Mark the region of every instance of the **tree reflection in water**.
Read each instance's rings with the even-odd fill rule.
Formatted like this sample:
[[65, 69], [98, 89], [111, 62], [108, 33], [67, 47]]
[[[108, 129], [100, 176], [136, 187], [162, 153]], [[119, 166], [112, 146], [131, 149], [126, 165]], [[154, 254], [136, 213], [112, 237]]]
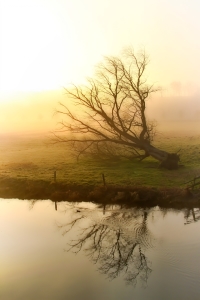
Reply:
[[186, 209], [185, 212], [185, 222], [184, 224], [186, 225], [196, 222], [200, 220], [200, 208], [192, 208], [190, 209]]
[[[58, 226], [63, 229], [63, 235], [67, 234], [72, 228], [79, 227], [80, 233], [76, 239], [71, 241], [68, 245], [67, 251], [71, 251], [78, 253], [81, 249], [84, 250], [93, 263], [98, 264], [98, 268], [100, 272], [107, 275], [109, 279], [113, 279], [123, 274], [125, 281], [129, 284], [135, 285], [140, 278], [142, 285], [146, 285], [149, 276], [152, 270], [149, 266], [149, 262], [145, 254], [145, 249], [152, 247], [152, 235], [147, 226], [148, 214], [150, 210], [146, 210], [133, 208], [127, 209], [126, 208], [117, 209], [107, 212], [105, 216], [97, 217], [95, 219], [95, 212], [79, 211], [75, 218], [71, 222]], [[85, 218], [90, 219], [89, 225], [85, 226], [82, 221]]]

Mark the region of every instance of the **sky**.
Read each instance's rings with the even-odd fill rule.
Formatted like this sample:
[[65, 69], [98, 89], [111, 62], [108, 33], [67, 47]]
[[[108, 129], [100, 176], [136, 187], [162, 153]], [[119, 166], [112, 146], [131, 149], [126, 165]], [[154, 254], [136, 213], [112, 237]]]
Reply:
[[131, 46], [135, 49], [145, 48], [150, 58], [150, 64], [148, 70], [148, 75], [151, 81], [162, 87], [162, 91], [152, 103], [150, 115], [169, 116], [169, 107], [173, 108], [174, 118], [183, 118], [190, 110], [190, 117], [198, 118], [200, 110], [199, 100], [200, 90], [200, 55], [200, 41], [199, 37], [200, 27], [199, 15], [200, 5], [199, 0], [122, 0], [16, 0], [0, 0], [0, 133], [35, 129], [46, 130], [55, 126], [53, 114], [58, 101], [65, 102], [64, 87], [72, 82], [78, 84], [84, 82], [85, 78], [93, 75], [95, 65], [102, 61], [105, 55], [119, 55], [124, 48]]

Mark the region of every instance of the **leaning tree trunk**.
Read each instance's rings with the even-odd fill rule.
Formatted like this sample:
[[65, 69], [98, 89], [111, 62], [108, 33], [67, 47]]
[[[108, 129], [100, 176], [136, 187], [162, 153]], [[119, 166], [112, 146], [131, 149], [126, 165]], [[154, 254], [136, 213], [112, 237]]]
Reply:
[[149, 156], [151, 156], [159, 161], [160, 161], [160, 166], [164, 168], [170, 169], [170, 170], [179, 168], [178, 167], [178, 163], [180, 160], [179, 155], [176, 153], [169, 153], [165, 151], [159, 149], [147, 143], [146, 142], [143, 146], [143, 148]]

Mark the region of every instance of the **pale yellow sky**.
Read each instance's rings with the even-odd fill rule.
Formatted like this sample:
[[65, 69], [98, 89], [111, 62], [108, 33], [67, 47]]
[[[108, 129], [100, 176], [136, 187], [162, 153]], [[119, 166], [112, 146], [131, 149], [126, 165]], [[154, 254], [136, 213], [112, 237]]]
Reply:
[[[200, 76], [199, 59], [200, 42], [198, 38], [200, 30], [199, 14], [200, 5], [198, 0], [142, 0], [138, 1], [128, 0], [46, 0], [0, 0], [0, 120], [1, 128], [0, 132], [19, 128], [23, 128], [36, 125], [38, 113], [44, 115], [51, 110], [44, 104], [48, 104], [49, 94], [43, 91], [60, 90], [70, 82], [78, 83], [83, 82], [85, 77], [92, 75], [95, 65], [100, 61], [104, 55], [118, 55], [124, 47], [132, 45], [136, 50], [144, 46], [151, 60], [148, 72], [150, 80], [163, 87], [163, 97], [175, 96], [186, 97], [195, 97], [195, 107], [200, 89], [199, 80]], [[25, 106], [30, 107], [31, 114], [28, 119]], [[55, 97], [55, 106], [58, 99], [62, 101], [62, 97]], [[22, 110], [26, 114], [26, 118], [22, 117]], [[31, 124], [24, 120], [27, 119], [32, 120]], [[51, 96], [51, 105], [54, 106], [54, 102]], [[41, 100], [44, 103], [41, 109]], [[16, 123], [11, 123], [14, 118]]]

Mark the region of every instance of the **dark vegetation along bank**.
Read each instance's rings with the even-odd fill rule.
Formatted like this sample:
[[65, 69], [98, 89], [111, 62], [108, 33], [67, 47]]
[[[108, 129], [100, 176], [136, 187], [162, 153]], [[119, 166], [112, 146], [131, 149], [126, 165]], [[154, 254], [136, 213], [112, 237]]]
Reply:
[[32, 180], [1, 177], [0, 180], [0, 197], [5, 198], [34, 199], [50, 199], [55, 202], [64, 201], [78, 202], [83, 201], [89, 201], [101, 204], [124, 204], [130, 206], [144, 206], [148, 207], [152, 206], [184, 208], [185, 207], [200, 207], [200, 190], [196, 189], [194, 190], [192, 186], [184, 188], [164, 188], [128, 186], [105, 185], [97, 186], [87, 185], [69, 184], [39, 180]]

